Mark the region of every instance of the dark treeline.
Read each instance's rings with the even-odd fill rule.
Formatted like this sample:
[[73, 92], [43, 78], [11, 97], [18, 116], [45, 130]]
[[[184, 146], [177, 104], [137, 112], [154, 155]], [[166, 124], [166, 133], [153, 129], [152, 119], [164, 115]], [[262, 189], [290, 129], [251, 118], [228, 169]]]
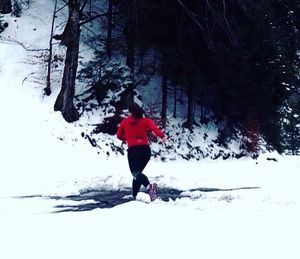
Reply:
[[[162, 76], [162, 120], [166, 120], [167, 91], [168, 85], [175, 85], [183, 88], [188, 97], [186, 127], [192, 130], [194, 122], [198, 120], [194, 115], [194, 104], [200, 105], [204, 111], [211, 111], [215, 116], [209, 116], [204, 113], [201, 114], [200, 122], [214, 120], [220, 123], [221, 127], [220, 142], [224, 142], [234, 136], [237, 131], [249, 139], [247, 149], [255, 149], [258, 135], [263, 136], [269, 145], [281, 152], [284, 134], [282, 130], [284, 113], [282, 111], [282, 106], [291, 106], [290, 97], [299, 94], [299, 44], [300, 4], [295, 0], [286, 1], [274, 0], [259, 0], [255, 1], [239, 0], [228, 1], [212, 0], [193, 1], [189, 0], [166, 0], [162, 1], [148, 0], [139, 1], [135, 0], [117, 0], [112, 3], [124, 18], [124, 31], [127, 37], [127, 65], [134, 71], [138, 71], [143, 56], [137, 54], [153, 49], [159, 56], [159, 64], [157, 72]], [[290, 107], [294, 113], [299, 113], [299, 100], [298, 106]]]

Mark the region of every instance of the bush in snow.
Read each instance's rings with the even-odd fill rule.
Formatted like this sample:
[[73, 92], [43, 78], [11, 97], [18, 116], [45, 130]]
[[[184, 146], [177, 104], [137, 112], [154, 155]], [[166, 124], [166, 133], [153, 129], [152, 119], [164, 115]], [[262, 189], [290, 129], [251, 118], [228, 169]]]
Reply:
[[128, 67], [118, 62], [109, 61], [108, 59], [104, 57], [102, 52], [96, 52], [96, 57], [92, 60], [85, 64], [83, 69], [80, 70], [79, 75], [79, 79], [87, 84], [88, 89], [84, 91], [80, 94], [80, 100], [86, 103], [93, 99], [96, 99], [99, 105], [107, 105], [112, 103], [118, 100], [120, 93], [129, 85], [133, 83], [133, 80]]
[[13, 6], [12, 15], [16, 17], [21, 17], [22, 12], [22, 8], [20, 2], [19, 4], [18, 0], [14, 0]]
[[6, 21], [2, 20], [2, 17], [0, 17], [0, 33], [4, 31], [6, 27], [7, 28], [8, 27], [8, 23]]

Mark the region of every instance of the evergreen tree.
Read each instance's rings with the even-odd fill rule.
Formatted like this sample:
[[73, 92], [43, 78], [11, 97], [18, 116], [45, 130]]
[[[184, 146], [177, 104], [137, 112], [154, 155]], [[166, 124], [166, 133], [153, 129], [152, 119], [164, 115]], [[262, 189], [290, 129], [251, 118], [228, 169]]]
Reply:
[[[119, 15], [126, 39], [125, 45], [127, 62], [132, 71], [146, 72], [144, 60], [144, 55], [149, 55], [151, 49], [153, 53], [158, 53], [153, 59], [156, 70], [162, 77], [162, 119], [166, 119], [168, 84], [183, 86], [188, 99], [187, 106], [187, 122], [185, 126], [192, 130], [195, 119], [193, 112], [195, 104], [200, 104], [215, 115], [214, 119], [223, 124], [224, 140], [232, 137], [237, 131], [243, 133], [247, 141], [246, 145], [252, 150], [256, 150], [259, 143], [258, 136], [262, 136], [272, 148], [282, 151], [282, 126], [280, 122], [282, 107], [291, 94], [286, 85], [296, 86], [298, 80], [296, 76], [299, 65], [299, 57], [297, 53], [300, 44], [299, 21], [299, 3], [295, 0], [286, 1], [264, 0], [253, 1], [239, 0], [230, 1], [152, 0], [135, 1], [115, 0], [111, 4], [119, 11]], [[202, 112], [202, 122], [206, 121], [204, 112]], [[157, 68], [155, 57], [160, 57]], [[106, 47], [110, 48], [110, 36]]]

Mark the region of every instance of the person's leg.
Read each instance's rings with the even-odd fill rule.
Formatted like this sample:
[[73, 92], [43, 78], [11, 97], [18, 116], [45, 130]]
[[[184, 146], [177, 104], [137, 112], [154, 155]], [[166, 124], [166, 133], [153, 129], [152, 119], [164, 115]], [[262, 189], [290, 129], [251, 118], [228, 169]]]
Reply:
[[143, 185], [146, 189], [150, 183], [148, 177], [142, 173], [140, 173], [139, 175], [138, 173], [136, 180], [140, 185], [140, 186]]
[[134, 146], [129, 148], [128, 151], [128, 159], [130, 170], [134, 177], [134, 174], [138, 173], [136, 172], [142, 173], [142, 172], [146, 166], [150, 159], [151, 155], [151, 150], [149, 146], [147, 145], [137, 145], [139, 146]]
[[[148, 163], [151, 157], [151, 151], [150, 146], [146, 145], [148, 146], [144, 146], [143, 150], [144, 154], [143, 159], [142, 170], [142, 172]], [[141, 184], [146, 188], [150, 185], [149, 179], [148, 178], [145, 174], [141, 173], [139, 177], [140, 177]]]
[[135, 198], [136, 197], [138, 192], [139, 192], [141, 186], [141, 182], [140, 184], [136, 179], [133, 179], [132, 184], [132, 196]]
[[151, 157], [151, 150], [149, 145], [145, 145], [141, 146], [141, 156], [140, 169], [141, 173], [142, 173], [149, 161]]
[[147, 188], [147, 187], [150, 183], [146, 175], [142, 174], [142, 172], [146, 166], [150, 159], [151, 155], [151, 150], [149, 146], [147, 145], [140, 145], [138, 146], [130, 147], [128, 150], [128, 159], [130, 170], [134, 178], [132, 184], [133, 191], [133, 195], [135, 198], [142, 184], [144, 186]]
[[138, 155], [138, 151], [136, 147], [130, 147], [128, 150], [128, 161], [130, 170], [133, 177], [132, 184], [132, 196], [135, 198], [140, 189], [141, 185], [141, 183], [137, 181], [137, 177], [140, 173], [139, 168]]
[[139, 172], [140, 173], [135, 175], [136, 179], [140, 185], [143, 185], [146, 189], [150, 183], [148, 177], [144, 174], [142, 173], [144, 169], [148, 163], [150, 159], [151, 155], [151, 150], [149, 146], [147, 145], [142, 145], [137, 147], [138, 153], [138, 162], [139, 160], [138, 167], [137, 167]]

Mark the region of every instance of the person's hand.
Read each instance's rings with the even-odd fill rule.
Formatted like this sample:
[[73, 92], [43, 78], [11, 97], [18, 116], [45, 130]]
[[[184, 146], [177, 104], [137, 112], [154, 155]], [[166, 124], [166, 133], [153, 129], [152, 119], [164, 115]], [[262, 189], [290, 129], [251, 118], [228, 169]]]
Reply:
[[165, 135], [162, 139], [162, 142], [165, 144], [167, 140], [167, 137]]

